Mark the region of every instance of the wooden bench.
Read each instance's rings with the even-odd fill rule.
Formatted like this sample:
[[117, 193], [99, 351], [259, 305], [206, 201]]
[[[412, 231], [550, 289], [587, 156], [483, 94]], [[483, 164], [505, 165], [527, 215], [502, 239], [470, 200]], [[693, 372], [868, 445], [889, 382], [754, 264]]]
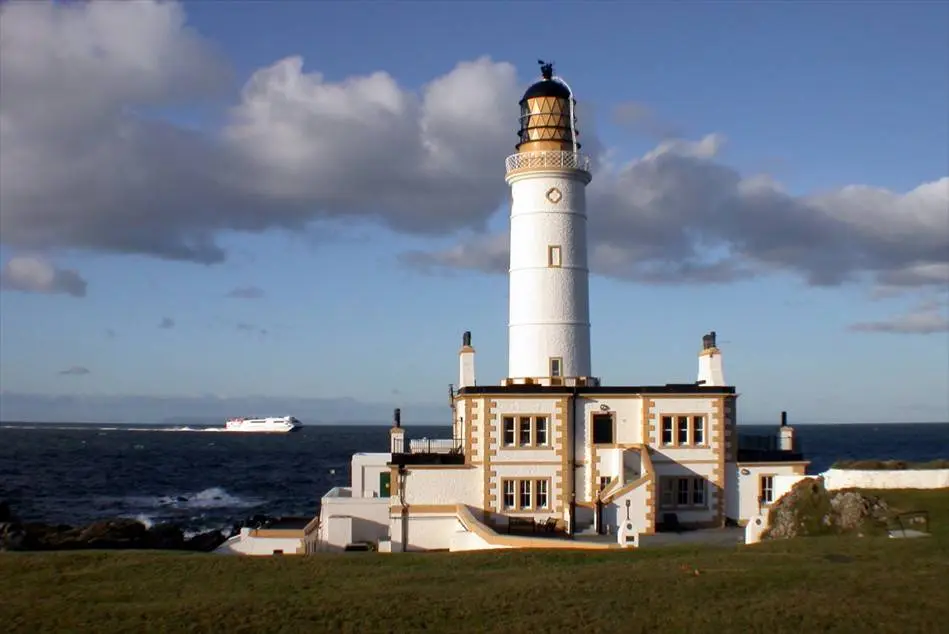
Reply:
[[508, 534], [517, 531], [525, 531], [529, 529], [530, 532], [535, 532], [536, 526], [534, 519], [527, 517], [508, 517]]

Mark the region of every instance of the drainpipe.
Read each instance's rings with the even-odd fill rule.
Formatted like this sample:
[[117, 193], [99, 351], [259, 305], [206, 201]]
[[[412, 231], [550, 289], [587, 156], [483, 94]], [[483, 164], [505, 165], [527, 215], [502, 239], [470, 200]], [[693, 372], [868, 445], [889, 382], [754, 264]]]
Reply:
[[569, 484], [568, 537], [573, 538], [575, 533], [576, 502], [575, 479], [575, 473], [576, 467], [574, 442], [575, 438], [576, 406], [577, 406], [579, 389], [575, 384], [572, 391], [570, 411], [570, 417], [566, 424], [566, 432], [564, 435], [564, 441], [565, 445], [564, 450], [568, 452], [568, 473], [563, 475], [565, 479]]
[[407, 479], [407, 471], [404, 464], [400, 464], [398, 470], [399, 480], [399, 494], [401, 509], [401, 548], [402, 552], [407, 552], [408, 532], [408, 509], [405, 498], [405, 487]]

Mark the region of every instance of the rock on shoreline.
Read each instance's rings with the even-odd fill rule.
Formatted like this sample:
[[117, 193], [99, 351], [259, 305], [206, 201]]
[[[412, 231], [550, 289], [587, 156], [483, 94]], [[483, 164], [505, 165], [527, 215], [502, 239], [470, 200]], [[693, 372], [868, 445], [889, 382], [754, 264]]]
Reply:
[[207, 531], [186, 539], [180, 527], [172, 524], [160, 524], [150, 527], [137, 520], [120, 518], [97, 521], [85, 526], [55, 525], [36, 522], [20, 523], [12, 514], [7, 503], [0, 503], [0, 551], [34, 551], [100, 549], [155, 549], [211, 552], [227, 539], [220, 531]]

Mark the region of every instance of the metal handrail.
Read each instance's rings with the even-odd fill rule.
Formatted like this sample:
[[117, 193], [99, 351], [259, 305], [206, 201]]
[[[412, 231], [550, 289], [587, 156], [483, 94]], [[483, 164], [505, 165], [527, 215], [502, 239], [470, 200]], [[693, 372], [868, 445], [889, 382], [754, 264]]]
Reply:
[[508, 156], [505, 161], [506, 173], [522, 169], [538, 169], [545, 168], [574, 169], [589, 171], [591, 162], [590, 157], [579, 152], [549, 150], [543, 151], [518, 153]]

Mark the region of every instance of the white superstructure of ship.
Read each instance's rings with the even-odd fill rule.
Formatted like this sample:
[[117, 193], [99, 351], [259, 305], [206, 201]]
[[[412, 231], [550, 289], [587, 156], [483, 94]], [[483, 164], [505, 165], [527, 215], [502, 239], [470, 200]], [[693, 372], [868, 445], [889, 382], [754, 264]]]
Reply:
[[302, 423], [296, 418], [292, 416], [286, 416], [282, 417], [239, 417], [231, 418], [226, 421], [225, 427], [226, 431], [239, 432], [278, 433], [285, 433], [295, 431], [302, 428]]

